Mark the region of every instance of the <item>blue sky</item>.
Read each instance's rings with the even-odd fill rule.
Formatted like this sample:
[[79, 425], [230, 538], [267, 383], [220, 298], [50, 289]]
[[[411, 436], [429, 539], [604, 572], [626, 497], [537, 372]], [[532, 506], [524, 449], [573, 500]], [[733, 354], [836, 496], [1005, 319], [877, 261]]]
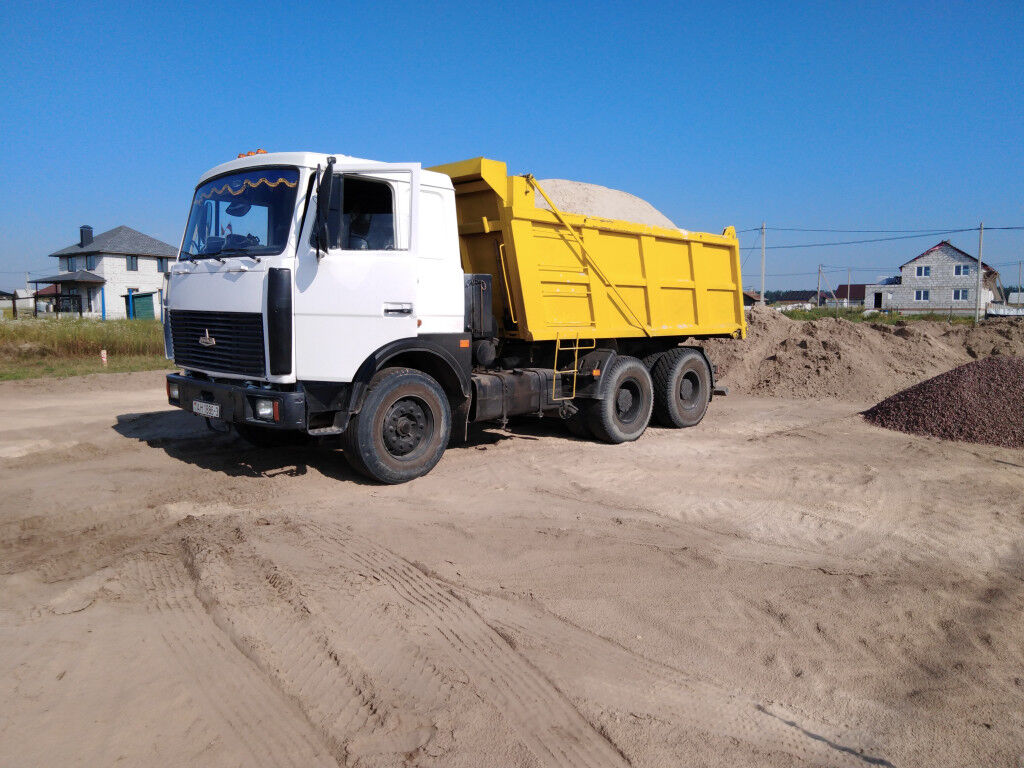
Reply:
[[[79, 224], [92, 224], [98, 233], [123, 223], [177, 245], [196, 178], [205, 170], [248, 149], [327, 151], [427, 165], [480, 155], [506, 160], [511, 171], [594, 182], [639, 194], [689, 230], [719, 231], [726, 225], [890, 230], [1024, 225], [1024, 8], [1018, 3], [815, 3], [801, 4], [523, 3], [456, 5], [387, 3], [275, 3], [6, 5], [0, 32], [0, 130], [3, 149], [0, 189], [0, 286], [18, 285], [23, 271], [54, 270], [45, 254], [76, 241]], [[816, 264], [854, 268], [861, 281], [889, 271], [942, 238], [933, 237], [840, 247], [769, 251], [769, 288], [814, 286]], [[985, 233], [985, 260], [1003, 266], [1004, 282], [1016, 282], [1016, 261], [1024, 257], [1024, 231]], [[872, 237], [769, 231], [769, 246]], [[743, 270], [745, 285], [758, 283], [759, 253], [751, 252]], [[950, 236], [954, 243], [976, 254], [977, 232]], [[745, 248], [758, 242], [754, 232], [740, 235]]]

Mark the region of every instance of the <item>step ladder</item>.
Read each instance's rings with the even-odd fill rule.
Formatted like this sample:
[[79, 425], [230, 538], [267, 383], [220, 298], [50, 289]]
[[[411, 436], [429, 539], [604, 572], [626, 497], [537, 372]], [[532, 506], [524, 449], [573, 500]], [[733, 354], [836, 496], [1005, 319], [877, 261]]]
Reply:
[[[551, 400], [555, 402], [565, 401], [574, 399], [576, 395], [576, 387], [579, 370], [579, 352], [596, 349], [596, 339], [580, 337], [580, 331], [576, 330], [574, 338], [563, 338], [560, 332], [556, 332]], [[559, 352], [573, 352], [573, 363], [571, 372], [572, 380], [571, 393], [567, 396], [559, 396], [560, 385], [564, 375], [569, 375], [571, 371], [560, 371], [558, 367]]]

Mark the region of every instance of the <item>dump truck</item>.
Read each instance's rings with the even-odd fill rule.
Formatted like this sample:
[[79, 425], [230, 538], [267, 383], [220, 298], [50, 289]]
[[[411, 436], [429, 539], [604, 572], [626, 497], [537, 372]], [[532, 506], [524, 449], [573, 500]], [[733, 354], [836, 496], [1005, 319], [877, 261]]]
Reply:
[[732, 226], [717, 236], [560, 210], [533, 175], [508, 175], [505, 163], [480, 157], [427, 169], [416, 163], [387, 163], [316, 153], [267, 153], [258, 149], [212, 169], [199, 178], [176, 261], [170, 267], [165, 294], [165, 346], [179, 371], [166, 376], [169, 403], [206, 419], [213, 429], [229, 425], [256, 446], [278, 447], [335, 435], [354, 470], [383, 483], [402, 483], [431, 471], [450, 443], [467, 441], [471, 423], [507, 424], [514, 415], [561, 418], [571, 434], [617, 444], [640, 438], [652, 419], [666, 428], [698, 425], [718, 388], [700, 339], [745, 336], [738, 243]]

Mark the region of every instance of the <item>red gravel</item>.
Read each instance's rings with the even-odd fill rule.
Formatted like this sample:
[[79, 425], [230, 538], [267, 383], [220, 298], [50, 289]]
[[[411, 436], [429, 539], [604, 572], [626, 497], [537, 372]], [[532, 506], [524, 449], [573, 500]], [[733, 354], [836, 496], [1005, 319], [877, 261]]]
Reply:
[[878, 426], [913, 434], [929, 435], [945, 439], [989, 444], [1013, 448], [1024, 448], [1024, 358], [995, 356], [968, 363], [904, 390], [884, 400], [864, 413], [865, 418]]

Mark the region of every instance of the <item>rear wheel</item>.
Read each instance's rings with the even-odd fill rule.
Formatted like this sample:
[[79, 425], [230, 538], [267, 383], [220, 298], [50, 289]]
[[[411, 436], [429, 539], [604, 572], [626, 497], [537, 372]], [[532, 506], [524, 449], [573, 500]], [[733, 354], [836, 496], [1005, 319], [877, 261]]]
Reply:
[[590, 404], [587, 414], [587, 424], [597, 438], [610, 443], [620, 443], [635, 440], [643, 434], [649, 422], [653, 406], [652, 379], [644, 364], [637, 358], [625, 356], [617, 358], [605, 373], [605, 397]]
[[451, 409], [445, 394], [435, 379], [419, 371], [405, 368], [388, 368], [377, 373], [371, 381], [361, 411], [353, 416], [342, 437], [343, 449], [349, 463], [359, 472], [377, 481], [392, 484], [406, 482], [429, 472], [439, 461], [448, 443], [451, 430]]
[[654, 397], [654, 419], [662, 426], [680, 428], [694, 426], [702, 420], [706, 412], [711, 397], [711, 373], [704, 355], [692, 348], [675, 348], [667, 352], [658, 360], [653, 369]]

